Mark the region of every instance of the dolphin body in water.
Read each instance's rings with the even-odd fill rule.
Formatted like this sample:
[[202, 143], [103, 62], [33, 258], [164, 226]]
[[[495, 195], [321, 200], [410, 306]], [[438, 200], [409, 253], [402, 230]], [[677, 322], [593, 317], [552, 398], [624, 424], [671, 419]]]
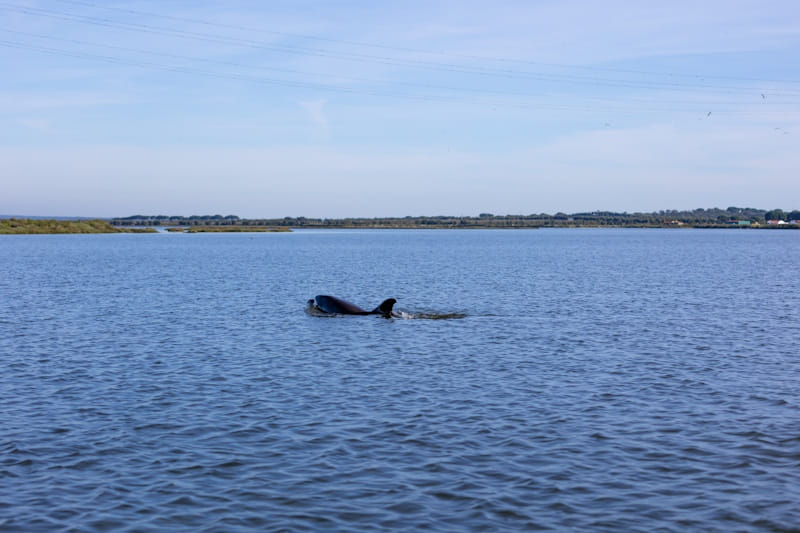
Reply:
[[360, 315], [380, 315], [389, 319], [392, 315], [392, 309], [396, 301], [393, 297], [385, 300], [377, 307], [371, 311], [364, 310], [356, 305], [338, 298], [327, 295], [317, 295], [315, 298], [308, 300], [308, 304], [313, 310], [331, 314]]

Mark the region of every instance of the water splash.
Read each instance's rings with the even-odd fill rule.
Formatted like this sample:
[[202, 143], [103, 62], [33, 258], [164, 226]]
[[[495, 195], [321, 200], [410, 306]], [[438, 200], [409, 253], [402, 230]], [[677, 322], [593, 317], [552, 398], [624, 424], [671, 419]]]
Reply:
[[464, 313], [453, 313], [417, 312], [396, 311], [392, 313], [394, 318], [405, 319], [415, 319], [438, 320], [463, 319], [468, 315]]

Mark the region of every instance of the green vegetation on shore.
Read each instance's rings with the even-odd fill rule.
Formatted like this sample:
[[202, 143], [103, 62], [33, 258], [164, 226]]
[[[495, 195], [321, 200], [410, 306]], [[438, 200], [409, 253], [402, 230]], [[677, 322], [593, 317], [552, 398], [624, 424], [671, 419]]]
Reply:
[[150, 233], [158, 231], [152, 228], [117, 228], [102, 220], [60, 220], [18, 219], [13, 218], [0, 220], [0, 234], [86, 234], [134, 232], [139, 233]]
[[318, 218], [290, 217], [275, 219], [242, 219], [233, 215], [190, 216], [151, 216], [137, 215], [111, 220], [113, 225], [139, 227], [158, 226], [167, 227], [171, 232], [173, 227], [187, 227], [189, 232], [199, 227], [209, 232], [213, 228], [230, 228], [222, 231], [238, 231], [234, 228], [247, 228], [240, 231], [256, 231], [260, 228], [356, 228], [532, 228], [559, 227], [664, 227], [797, 229], [800, 211], [767, 210], [751, 208], [730, 207], [726, 209], [715, 208], [686, 211], [671, 210], [648, 213], [621, 213], [602, 211], [568, 214], [495, 215], [486, 212], [477, 216], [438, 216], [322, 219]]

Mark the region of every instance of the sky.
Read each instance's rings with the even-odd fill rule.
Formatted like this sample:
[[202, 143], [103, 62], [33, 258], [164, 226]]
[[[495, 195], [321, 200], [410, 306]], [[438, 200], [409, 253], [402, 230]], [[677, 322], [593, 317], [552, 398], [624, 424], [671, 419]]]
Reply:
[[124, 1], [88, 0], [0, 0], [0, 214], [25, 216], [234, 215], [250, 218], [521, 214], [596, 211], [640, 212], [717, 207], [800, 208], [800, 7], [795, 0], [619, 1], [329, 0]]

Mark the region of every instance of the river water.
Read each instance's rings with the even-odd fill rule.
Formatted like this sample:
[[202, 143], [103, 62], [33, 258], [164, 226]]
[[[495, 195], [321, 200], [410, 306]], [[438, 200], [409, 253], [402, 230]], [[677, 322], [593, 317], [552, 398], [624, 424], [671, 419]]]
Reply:
[[[0, 531], [193, 530], [521, 530], [669, 531], [796, 530], [800, 520], [800, 231], [567, 229], [487, 231], [429, 230], [301, 231], [285, 234], [205, 234], [0, 236]], [[371, 316], [319, 317], [305, 312], [306, 301], [317, 294], [333, 294], [369, 309], [394, 296], [401, 319]]]

